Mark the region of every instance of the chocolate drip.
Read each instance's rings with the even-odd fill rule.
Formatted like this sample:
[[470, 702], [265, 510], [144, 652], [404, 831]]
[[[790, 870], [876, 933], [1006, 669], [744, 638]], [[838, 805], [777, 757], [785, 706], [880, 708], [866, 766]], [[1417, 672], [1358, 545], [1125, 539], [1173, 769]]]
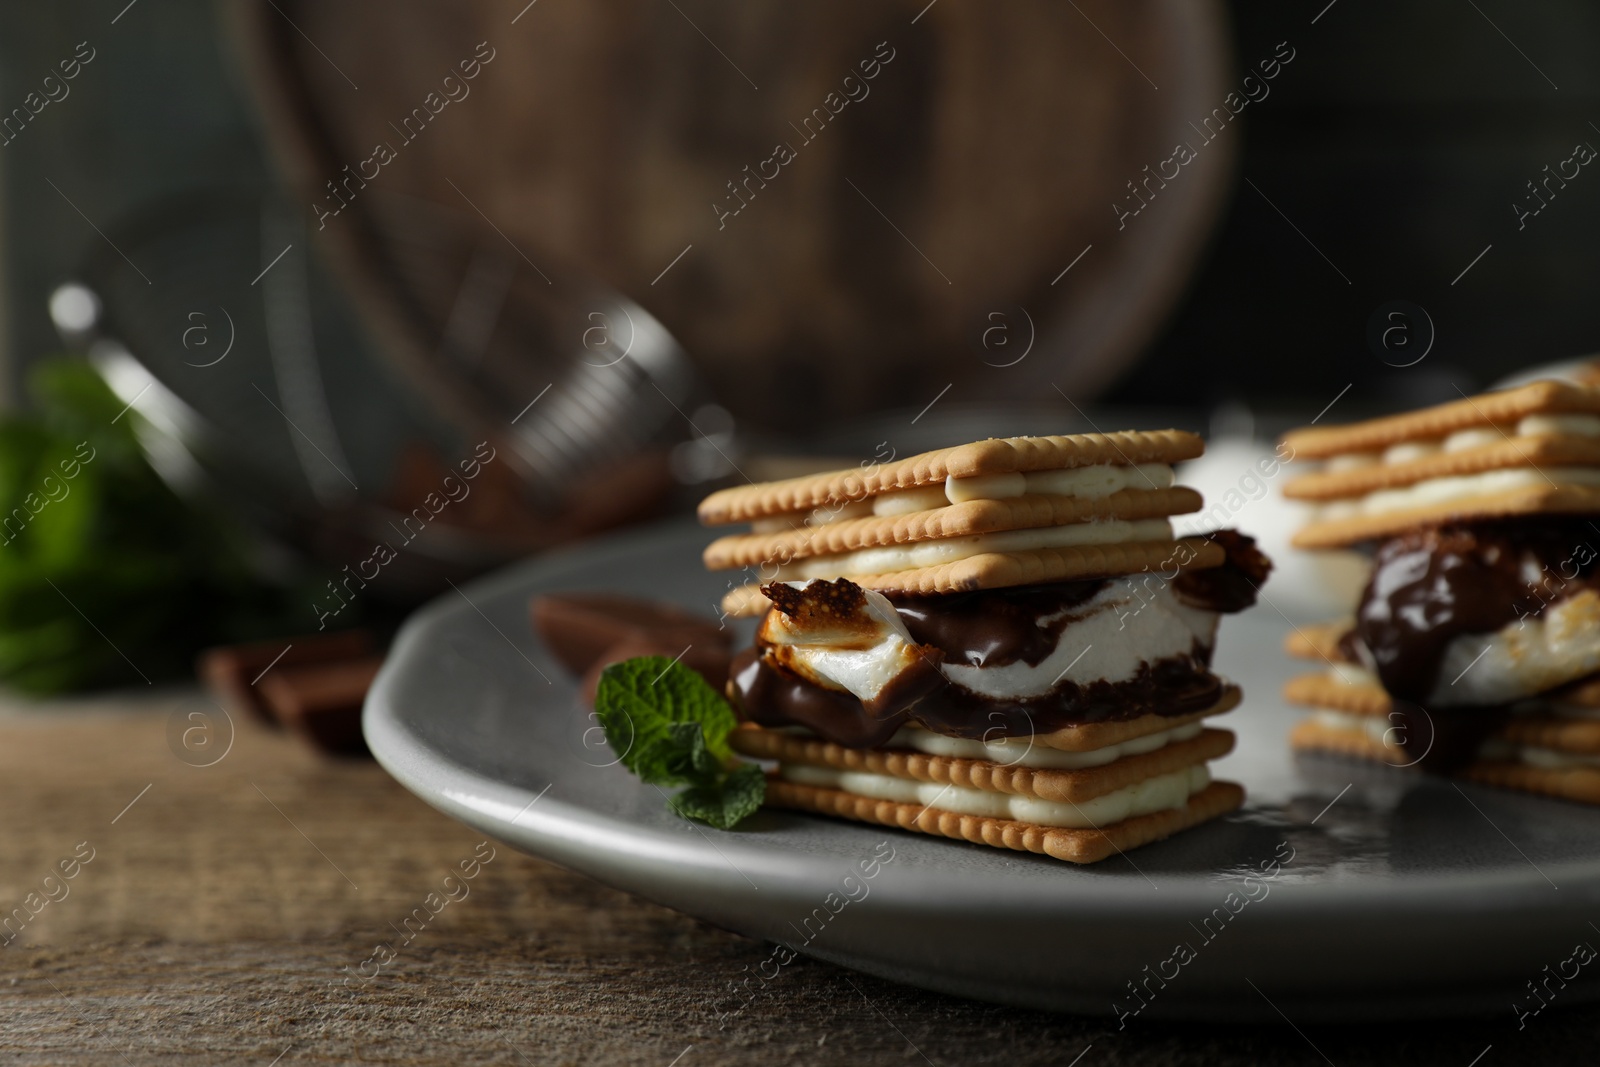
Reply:
[[1434, 773], [1449, 773], [1475, 761], [1482, 744], [1509, 718], [1510, 710], [1503, 708], [1452, 708], [1435, 715], [1418, 704], [1396, 699], [1388, 718], [1390, 725], [1390, 739], [1399, 742], [1403, 755], [1388, 762], [1406, 767], [1415, 766]]
[[1255, 605], [1259, 588], [1265, 581], [1272, 568], [1270, 560], [1257, 549], [1254, 539], [1233, 529], [1223, 529], [1200, 536], [1222, 547], [1226, 555], [1224, 563], [1218, 567], [1184, 571], [1171, 581], [1173, 590], [1183, 602], [1191, 606], [1223, 613], [1238, 612]]
[[1373, 573], [1359, 604], [1355, 630], [1386, 690], [1397, 699], [1423, 703], [1438, 686], [1440, 666], [1450, 641], [1464, 634], [1490, 634], [1521, 618], [1538, 616], [1548, 604], [1596, 584], [1594, 540], [1600, 539], [1586, 522], [1546, 518], [1490, 524], [1419, 529], [1381, 543], [1377, 549]]
[[1071, 610], [1089, 601], [1108, 585], [1107, 578], [964, 593], [926, 596], [892, 594], [888, 596], [915, 643], [941, 648], [946, 661], [971, 666], [999, 666], [1020, 661], [1035, 667], [1054, 651], [1063, 628], [1081, 617]]
[[976, 739], [1022, 736], [1086, 723], [1125, 720], [1149, 714], [1176, 716], [1203, 710], [1220, 700], [1224, 683], [1207, 669], [1209, 650], [1197, 646], [1192, 654], [1144, 664], [1132, 678], [1117, 683], [1095, 682], [1084, 686], [1064, 681], [1043, 697], [1024, 700], [1003, 700], [984, 697], [948, 682], [934, 669], [935, 687], [917, 693], [921, 683], [901, 689], [904, 674], [874, 701], [866, 704], [847, 692], [822, 688], [763, 658], [755, 647], [741, 652], [734, 661], [730, 683], [744, 717], [763, 726], [801, 725], [836, 743], [852, 747], [880, 747], [902, 726], [913, 721], [945, 735]]
[[1370, 669], [1371, 663], [1371, 657], [1357, 629], [1352, 628], [1341, 634], [1336, 644], [1338, 654], [1342, 661], [1365, 666]]
[[[1225, 684], [1209, 671], [1211, 647], [1197, 639], [1187, 653], [1143, 663], [1132, 677], [1116, 682], [1058, 682], [1045, 694], [1024, 699], [994, 699], [949, 682], [938, 668], [938, 656], [954, 665], [993, 668], [1020, 662], [1036, 668], [1056, 650], [1064, 630], [1085, 616], [1080, 610], [1118, 578], [1097, 578], [941, 595], [887, 594], [914, 642], [926, 648], [929, 657], [898, 678], [871, 702], [862, 702], [846, 691], [826, 689], [796, 674], [756, 648], [741, 653], [735, 660], [729, 682], [744, 717], [765, 726], [801, 725], [836, 743], [854, 747], [880, 746], [909, 721], [943, 734], [973, 739], [1031, 735], [1080, 724], [1131, 719], [1150, 714], [1177, 716], [1203, 710], [1220, 700]], [[1248, 536], [1226, 529], [1205, 536], [1225, 549], [1224, 563], [1205, 570], [1121, 576], [1142, 583], [1141, 601], [1168, 583], [1183, 604], [1202, 610], [1231, 613], [1251, 606], [1271, 566]], [[807, 601], [790, 597], [776, 609], [790, 615]], [[789, 591], [773, 588], [781, 602]]]

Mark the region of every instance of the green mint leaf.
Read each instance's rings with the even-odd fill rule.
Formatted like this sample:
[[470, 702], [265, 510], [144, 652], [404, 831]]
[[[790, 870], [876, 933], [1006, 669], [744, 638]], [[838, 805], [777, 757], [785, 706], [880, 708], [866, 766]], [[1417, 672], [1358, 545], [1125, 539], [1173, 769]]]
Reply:
[[662, 656], [638, 657], [609, 666], [602, 672], [594, 703], [608, 742], [627, 768], [648, 783], [660, 785], [692, 784], [708, 772], [696, 769], [697, 763], [689, 731], [673, 731], [674, 724], [699, 726], [705, 754], [697, 764], [714, 772], [732, 756], [726, 738], [737, 723], [730, 707], [697, 672]]
[[676, 813], [726, 830], [758, 808], [765, 794], [765, 777], [759, 765], [735, 762], [727, 740], [737, 721], [727, 702], [695, 671], [663, 656], [646, 656], [611, 665], [601, 673], [594, 705], [608, 742], [624, 766], [649, 785], [690, 787], [668, 801]]
[[716, 783], [692, 786], [669, 798], [669, 805], [679, 816], [704, 822], [720, 829], [731, 829], [759, 808], [765, 797], [766, 776], [758, 764], [743, 763]]
[[672, 723], [668, 728], [669, 742], [673, 750], [667, 760], [668, 771], [690, 782], [716, 778], [722, 771], [722, 765], [711, 753], [708, 747], [703, 727], [693, 722]]

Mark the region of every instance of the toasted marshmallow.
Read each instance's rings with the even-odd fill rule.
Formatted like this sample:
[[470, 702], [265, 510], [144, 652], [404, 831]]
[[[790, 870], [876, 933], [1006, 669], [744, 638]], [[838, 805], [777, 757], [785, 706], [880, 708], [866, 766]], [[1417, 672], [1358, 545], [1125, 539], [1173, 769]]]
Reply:
[[1600, 591], [1585, 589], [1553, 604], [1539, 615], [1510, 623], [1495, 633], [1462, 635], [1449, 642], [1430, 700], [1437, 705], [1493, 705], [1507, 703], [1540, 693], [1600, 671]]
[[779, 664], [822, 688], [848, 692], [864, 702], [874, 701], [895, 678], [927, 659], [937, 660], [939, 652], [916, 646], [894, 608], [882, 594], [842, 581], [809, 580], [766, 587], [776, 609], [768, 612], [758, 631], [757, 640]]
[[1192, 654], [1197, 644], [1208, 650], [1214, 645], [1218, 613], [1186, 605], [1174, 592], [1170, 583], [1157, 581], [1145, 574], [1109, 579], [1093, 598], [1072, 610], [1076, 618], [1063, 627], [1054, 650], [1035, 665], [1021, 660], [999, 665], [981, 666], [944, 662], [939, 669], [953, 682], [977, 694], [995, 699], [1025, 700], [1044, 696], [1064, 682], [1080, 685], [1122, 682], [1132, 678], [1148, 663]]

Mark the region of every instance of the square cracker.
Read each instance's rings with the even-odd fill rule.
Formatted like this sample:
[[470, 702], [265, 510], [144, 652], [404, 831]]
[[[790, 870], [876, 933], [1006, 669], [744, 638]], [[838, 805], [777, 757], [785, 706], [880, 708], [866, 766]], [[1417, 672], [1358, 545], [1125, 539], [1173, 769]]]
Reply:
[[1159, 776], [1223, 757], [1234, 748], [1235, 735], [1228, 730], [1208, 729], [1186, 741], [1173, 742], [1150, 752], [1127, 756], [1100, 766], [1074, 770], [1034, 768], [985, 760], [932, 755], [909, 749], [870, 749], [850, 748], [815, 738], [800, 737], [746, 725], [730, 736], [733, 749], [751, 757], [852, 771], [860, 771], [932, 783], [1033, 797], [1049, 801], [1075, 803], [1090, 800]]
[[1593, 675], [1547, 693], [1545, 697], [1551, 701], [1589, 708], [1600, 708], [1600, 675]]
[[1294, 547], [1312, 549], [1346, 547], [1393, 536], [1418, 526], [1539, 514], [1600, 514], [1600, 488], [1555, 483], [1527, 487], [1506, 492], [1375, 514], [1314, 521], [1300, 529], [1291, 539]]
[[1291, 499], [1322, 501], [1359, 497], [1373, 492], [1410, 486], [1428, 480], [1523, 468], [1600, 466], [1600, 438], [1569, 434], [1544, 435], [1511, 437], [1484, 446], [1452, 452], [1441, 452], [1403, 463], [1382, 463], [1346, 471], [1311, 473], [1292, 478], [1283, 487], [1284, 496]]
[[1283, 442], [1291, 447], [1296, 458], [1317, 459], [1341, 454], [1380, 451], [1396, 443], [1443, 438], [1458, 430], [1484, 426], [1513, 424], [1529, 414], [1600, 413], [1600, 390], [1556, 380], [1543, 380], [1513, 389], [1483, 394], [1412, 412], [1346, 425], [1304, 428], [1285, 435]]
[[1199, 493], [1184, 486], [1153, 490], [1126, 489], [1102, 498], [1033, 495], [1004, 499], [980, 499], [898, 516], [869, 516], [769, 534], [737, 534], [716, 539], [704, 552], [704, 566], [712, 570], [779, 564], [795, 559], [849, 552], [863, 549], [1023, 529], [1045, 528], [1105, 519], [1141, 520], [1199, 511], [1204, 503]]
[[1244, 788], [1232, 782], [1215, 781], [1191, 797], [1184, 808], [1137, 816], [1096, 829], [1071, 829], [1046, 826], [993, 817], [964, 815], [926, 806], [873, 799], [835, 789], [810, 786], [768, 778], [766, 805], [840, 817], [1019, 851], [1028, 851], [1075, 863], [1091, 863], [1174, 834], [1238, 809], [1244, 801]]
[[[1202, 537], [1177, 540], [1063, 547], [1000, 553], [986, 553], [953, 562], [886, 574], [845, 576], [857, 585], [878, 591], [924, 595], [965, 592], [1050, 582], [1135, 575], [1172, 568], [1178, 571], [1220, 566], [1226, 557], [1223, 547]], [[755, 584], [733, 590], [722, 599], [723, 610], [730, 615], [756, 615], [771, 606]], [[1186, 562], [1178, 562], [1180, 554], [1188, 557]]]
[[1072, 468], [1108, 464], [1172, 463], [1200, 456], [1204, 447], [1201, 437], [1184, 431], [1162, 430], [991, 439], [923, 453], [900, 460], [779, 481], [728, 488], [709, 495], [697, 509], [702, 524], [719, 525], [863, 500], [887, 492], [943, 484], [946, 478]]
[[1324, 752], [1382, 763], [1396, 768], [1404, 766], [1394, 762], [1404, 751], [1400, 748], [1387, 746], [1363, 732], [1328, 726], [1314, 720], [1308, 719], [1300, 722], [1291, 730], [1289, 741], [1291, 749], [1298, 752]]
[[1284, 685], [1283, 696], [1286, 701], [1300, 706], [1327, 709], [1354, 715], [1375, 716], [1386, 716], [1395, 709], [1391, 698], [1380, 686], [1344, 684], [1325, 673], [1296, 676]]
[[1341, 621], [1295, 627], [1285, 638], [1284, 649], [1287, 654], [1297, 658], [1337, 663], [1351, 661], [1341, 650], [1339, 644], [1344, 635], [1352, 629], [1353, 624], [1346, 620]]
[[1549, 769], [1518, 763], [1484, 761], [1470, 765], [1459, 772], [1460, 777], [1481, 784], [1532, 793], [1591, 804], [1600, 804], [1600, 768], [1580, 768]]
[[1579, 718], [1532, 712], [1513, 716], [1492, 736], [1497, 740], [1577, 755], [1600, 755], [1600, 720]]

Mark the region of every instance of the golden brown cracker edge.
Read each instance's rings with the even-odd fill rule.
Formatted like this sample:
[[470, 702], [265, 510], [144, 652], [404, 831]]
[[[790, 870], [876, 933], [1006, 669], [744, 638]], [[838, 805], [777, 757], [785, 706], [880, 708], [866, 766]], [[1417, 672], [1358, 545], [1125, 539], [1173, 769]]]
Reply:
[[1379, 514], [1317, 520], [1305, 525], [1292, 536], [1293, 547], [1308, 549], [1345, 548], [1394, 536], [1419, 526], [1541, 514], [1600, 514], [1600, 489], [1573, 485], [1547, 484], [1420, 507], [1397, 510]]
[[718, 525], [860, 501], [885, 492], [942, 484], [946, 478], [1091, 466], [1101, 464], [1129, 465], [1153, 462], [1175, 463], [1201, 455], [1204, 441], [1195, 434], [1173, 429], [1032, 437], [994, 438], [880, 463], [864, 463], [858, 468], [718, 490], [704, 499], [697, 510], [702, 524]]
[[1515, 422], [1530, 414], [1600, 413], [1600, 390], [1554, 380], [1544, 380], [1517, 388], [1470, 397], [1419, 410], [1356, 423], [1299, 429], [1286, 434], [1282, 440], [1299, 459], [1320, 459], [1342, 454], [1378, 451], [1401, 442], [1442, 438], [1457, 430]]
[[869, 516], [774, 533], [726, 535], [712, 542], [703, 553], [703, 562], [709, 570], [780, 566], [796, 559], [839, 554], [868, 548], [910, 544], [1012, 530], [1046, 528], [1107, 519], [1139, 520], [1189, 513], [1199, 510], [1203, 502], [1199, 493], [1184, 486], [1153, 490], [1125, 490], [1096, 499], [1038, 495], [992, 500], [977, 500], [896, 516]]
[[766, 799], [767, 805], [845, 818], [1001, 848], [1038, 853], [1068, 862], [1091, 863], [1173, 835], [1238, 809], [1243, 803], [1245, 790], [1234, 782], [1215, 781], [1191, 797], [1184, 808], [1137, 816], [1096, 829], [1066, 829], [991, 817], [963, 815], [923, 805], [878, 800], [834, 789], [816, 787], [769, 778]]
[[[882, 592], [928, 595], [965, 592], [1058, 581], [1124, 577], [1151, 573], [1167, 581], [1183, 571], [1220, 566], [1227, 557], [1223, 547], [1203, 538], [1185, 538], [1180, 540], [1051, 548], [1002, 553], [986, 553], [953, 562], [886, 574], [842, 575], [860, 586]], [[755, 584], [733, 590], [723, 598], [723, 610], [729, 614], [750, 615], [764, 611], [768, 605]]]
[[1291, 500], [1326, 501], [1359, 497], [1385, 490], [1407, 487], [1431, 480], [1523, 468], [1600, 465], [1600, 438], [1575, 435], [1541, 435], [1511, 438], [1475, 448], [1440, 453], [1401, 463], [1380, 463], [1347, 471], [1311, 473], [1294, 477], [1284, 485], [1283, 495]]

